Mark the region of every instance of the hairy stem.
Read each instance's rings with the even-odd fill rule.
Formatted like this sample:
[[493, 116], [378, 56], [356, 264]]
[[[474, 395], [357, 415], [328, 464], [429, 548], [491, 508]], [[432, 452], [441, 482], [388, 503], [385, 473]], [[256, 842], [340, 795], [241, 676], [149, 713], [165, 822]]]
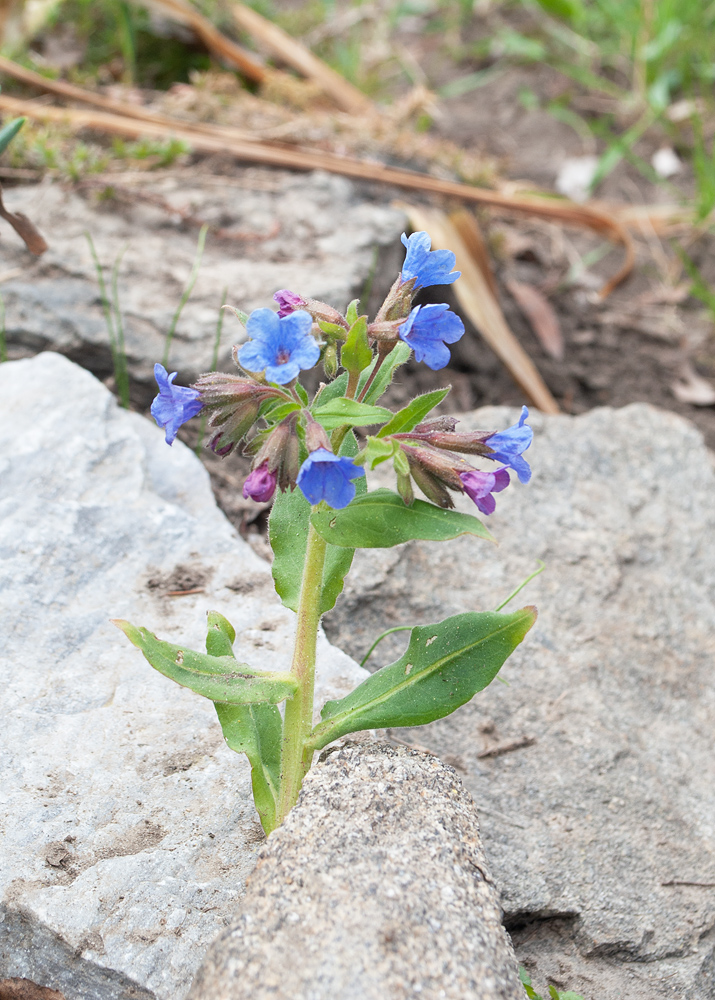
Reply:
[[306, 746], [312, 727], [313, 699], [317, 633], [319, 623], [322, 582], [327, 544], [311, 525], [309, 529], [297, 616], [297, 628], [291, 672], [298, 680], [299, 686], [295, 696], [286, 702], [281, 763], [281, 786], [276, 821], [278, 826], [296, 802], [304, 776], [311, 764], [313, 751]]
[[362, 402], [365, 398], [375, 377], [384, 361], [392, 349], [396, 345], [392, 342], [380, 342], [378, 346], [378, 353], [377, 360], [372, 372], [369, 377], [358, 398], [358, 402]]

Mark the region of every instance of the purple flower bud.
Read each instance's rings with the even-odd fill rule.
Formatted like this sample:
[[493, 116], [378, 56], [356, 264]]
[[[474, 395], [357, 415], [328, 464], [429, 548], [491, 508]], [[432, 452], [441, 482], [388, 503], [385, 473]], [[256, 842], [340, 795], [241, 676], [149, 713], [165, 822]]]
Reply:
[[273, 296], [273, 300], [279, 305], [278, 317], [282, 318], [296, 311], [304, 308], [306, 304], [305, 300], [300, 296], [287, 289], [278, 290]]
[[414, 289], [436, 285], [454, 283], [462, 273], [452, 270], [456, 262], [455, 254], [448, 250], [439, 250], [431, 251], [431, 238], [427, 232], [412, 233], [409, 240], [403, 232], [401, 240], [407, 251], [401, 274], [402, 281], [406, 282], [415, 279]]
[[355, 498], [356, 490], [353, 480], [365, 474], [363, 469], [356, 466], [350, 458], [337, 456], [322, 447], [309, 454], [308, 458], [304, 461], [297, 479], [297, 483], [308, 501], [313, 505], [325, 500], [330, 507], [340, 509], [345, 507]]
[[238, 354], [239, 363], [250, 372], [264, 372], [268, 381], [285, 385], [297, 377], [299, 371], [312, 368], [319, 360], [320, 348], [311, 332], [313, 319], [306, 311], [295, 311], [281, 318], [268, 308], [254, 310], [249, 317], [246, 327], [250, 340], [242, 346]]
[[450, 353], [445, 344], [457, 342], [464, 333], [464, 325], [460, 317], [450, 311], [447, 304], [430, 304], [423, 306], [416, 306], [399, 329], [399, 337], [412, 348], [418, 362], [424, 361], [431, 370], [438, 370], [445, 367], [450, 362]]
[[154, 367], [154, 373], [159, 389], [159, 393], [151, 404], [151, 413], [159, 427], [165, 427], [165, 439], [167, 444], [171, 445], [176, 437], [179, 427], [201, 411], [203, 404], [200, 398], [200, 393], [194, 389], [173, 384], [177, 371], [169, 375], [163, 365], [157, 363]]
[[275, 491], [277, 479], [276, 473], [269, 471], [267, 463], [263, 463], [262, 465], [252, 471], [244, 482], [243, 489], [243, 497], [246, 499], [251, 499], [256, 502], [263, 503], [270, 501]]
[[531, 468], [521, 454], [531, 446], [533, 438], [533, 429], [524, 423], [529, 415], [528, 408], [523, 406], [520, 418], [518, 423], [504, 430], [491, 435], [484, 442], [493, 452], [486, 457], [500, 462], [513, 469], [522, 483], [527, 483], [531, 477]]
[[220, 372], [202, 374], [194, 385], [200, 394], [202, 403], [209, 414], [208, 426], [218, 430], [209, 443], [209, 447], [215, 454], [224, 457], [233, 451], [237, 444], [247, 434], [258, 418], [261, 405], [266, 399], [284, 397], [283, 391], [273, 387], [259, 384], [249, 378]]
[[475, 470], [461, 473], [460, 476], [465, 492], [483, 514], [488, 515], [494, 512], [496, 504], [492, 494], [503, 490], [510, 484], [510, 478], [507, 469], [503, 468], [493, 472], [486, 472]]

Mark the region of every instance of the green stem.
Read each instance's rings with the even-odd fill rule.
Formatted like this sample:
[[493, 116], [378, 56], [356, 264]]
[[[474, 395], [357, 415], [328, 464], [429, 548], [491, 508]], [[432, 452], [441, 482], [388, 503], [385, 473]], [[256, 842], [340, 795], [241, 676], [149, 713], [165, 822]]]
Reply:
[[397, 626], [387, 630], [378, 636], [361, 661], [360, 665], [364, 666], [374, 650], [381, 641], [389, 635], [399, 631], [410, 630], [414, 627], [412, 626]]
[[313, 750], [306, 746], [312, 727], [313, 700], [317, 634], [320, 617], [320, 604], [327, 543], [310, 524], [297, 615], [297, 628], [291, 672], [298, 680], [299, 686], [295, 696], [286, 702], [281, 761], [281, 788], [275, 825], [280, 825], [297, 800], [303, 778], [312, 763]]

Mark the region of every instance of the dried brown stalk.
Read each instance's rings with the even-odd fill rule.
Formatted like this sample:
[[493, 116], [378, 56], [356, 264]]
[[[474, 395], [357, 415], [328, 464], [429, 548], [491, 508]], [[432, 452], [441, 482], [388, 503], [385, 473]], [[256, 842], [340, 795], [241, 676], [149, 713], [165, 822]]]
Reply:
[[245, 138], [238, 130], [221, 126], [197, 125], [166, 117], [160, 121], [158, 115], [148, 120], [121, 115], [49, 106], [0, 94], [0, 108], [38, 120], [61, 123], [75, 129], [90, 128], [110, 134], [137, 138], [145, 136], [182, 139], [198, 151], [229, 153], [244, 161], [291, 169], [324, 170], [344, 176], [457, 198], [463, 201], [489, 206], [503, 212], [524, 214], [594, 231], [624, 245], [627, 257], [622, 267], [600, 293], [604, 297], [631, 272], [634, 260], [633, 244], [625, 227], [613, 217], [585, 206], [529, 195], [506, 194], [453, 181], [444, 180], [415, 172], [320, 151], [286, 147]]
[[463, 234], [474, 230], [477, 224], [472, 214], [463, 209], [448, 215], [439, 210], [409, 205], [402, 205], [414, 229], [429, 232], [435, 249], [451, 249], [456, 255], [456, 267], [463, 274], [454, 287], [454, 293], [466, 314], [503, 363], [515, 381], [534, 405], [544, 412], [552, 414], [559, 413], [560, 409], [534, 364], [519, 343], [507, 324], [496, 297], [492, 292], [478, 261], [473, 256]]
[[292, 38], [281, 28], [241, 2], [232, 2], [232, 13], [237, 25], [274, 56], [313, 82], [343, 110], [353, 114], [363, 115], [375, 110], [371, 101], [360, 91], [309, 51], [304, 45]]
[[0, 217], [7, 221], [22, 239], [30, 252], [37, 256], [42, 255], [48, 248], [48, 244], [32, 222], [24, 213], [18, 212], [14, 213], [7, 210], [4, 205], [2, 197], [2, 188], [0, 188]]
[[[151, 6], [159, 10], [170, 18], [190, 27], [209, 50], [234, 66], [247, 78], [258, 83], [264, 83], [271, 71], [266, 67], [252, 54], [226, 37], [205, 17], [191, 5], [183, 0], [148, 0]], [[144, 6], [148, 5], [142, 0], [134, 0]]]

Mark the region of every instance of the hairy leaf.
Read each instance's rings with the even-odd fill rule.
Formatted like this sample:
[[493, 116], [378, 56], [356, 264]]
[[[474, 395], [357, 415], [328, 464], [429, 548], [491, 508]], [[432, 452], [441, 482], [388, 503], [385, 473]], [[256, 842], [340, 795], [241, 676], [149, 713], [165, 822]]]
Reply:
[[377, 437], [384, 437], [391, 434], [408, 432], [421, 423], [434, 407], [438, 405], [449, 393], [451, 387], [433, 391], [419, 396], [412, 400], [407, 406], [395, 413], [390, 421], [378, 431]]
[[0, 129], [0, 153], [1, 155], [26, 122], [26, 118], [22, 117], [9, 122]]
[[490, 533], [476, 517], [451, 510], [443, 509], [425, 501], [415, 500], [412, 506], [407, 506], [398, 494], [386, 489], [379, 489], [356, 498], [342, 510], [318, 509], [312, 513], [311, 522], [320, 535], [332, 545], [354, 548], [386, 548], [416, 539], [442, 541], [468, 533], [494, 542]]
[[[376, 403], [390, 385], [395, 371], [400, 366], [406, 363], [410, 356], [411, 350], [407, 344], [402, 341], [399, 341], [383, 362], [363, 401], [370, 404]], [[377, 363], [377, 357], [372, 364], [361, 373], [358, 389], [358, 397]]]
[[353, 322], [344, 345], [341, 351], [341, 365], [349, 372], [361, 372], [369, 366], [373, 358], [373, 352], [369, 345], [367, 335], [367, 322], [366, 317], [360, 317]]
[[338, 427], [346, 425], [353, 426], [366, 426], [383, 423], [392, 417], [391, 411], [381, 407], [360, 403], [345, 397], [339, 397], [319, 406], [313, 411], [313, 416], [327, 431], [331, 431]]
[[257, 671], [227, 655], [217, 656], [200, 653], [160, 640], [147, 629], [134, 626], [124, 620], [114, 620], [114, 624], [121, 629], [130, 641], [141, 650], [147, 660], [156, 670], [180, 684], [215, 702], [234, 704], [249, 704], [261, 702], [277, 703], [293, 696], [297, 688], [297, 682], [290, 673]]
[[[282, 720], [278, 706], [271, 704], [233, 705], [214, 703], [226, 744], [236, 752], [246, 754], [251, 766], [253, 797], [263, 828], [268, 835], [275, 826], [276, 811], [280, 786], [280, 767], [282, 732]], [[234, 656], [232, 646], [235, 639], [235, 631], [229, 622], [217, 612], [209, 612], [206, 646], [210, 655], [223, 657]]]
[[317, 749], [346, 734], [365, 729], [423, 725], [448, 715], [469, 700], [492, 681], [509, 655], [523, 639], [536, 619], [536, 608], [527, 607], [511, 614], [469, 612], [451, 617], [438, 624], [412, 628], [408, 649], [398, 661], [379, 670], [344, 698], [326, 703], [321, 714], [322, 721], [314, 728], [310, 743]]

